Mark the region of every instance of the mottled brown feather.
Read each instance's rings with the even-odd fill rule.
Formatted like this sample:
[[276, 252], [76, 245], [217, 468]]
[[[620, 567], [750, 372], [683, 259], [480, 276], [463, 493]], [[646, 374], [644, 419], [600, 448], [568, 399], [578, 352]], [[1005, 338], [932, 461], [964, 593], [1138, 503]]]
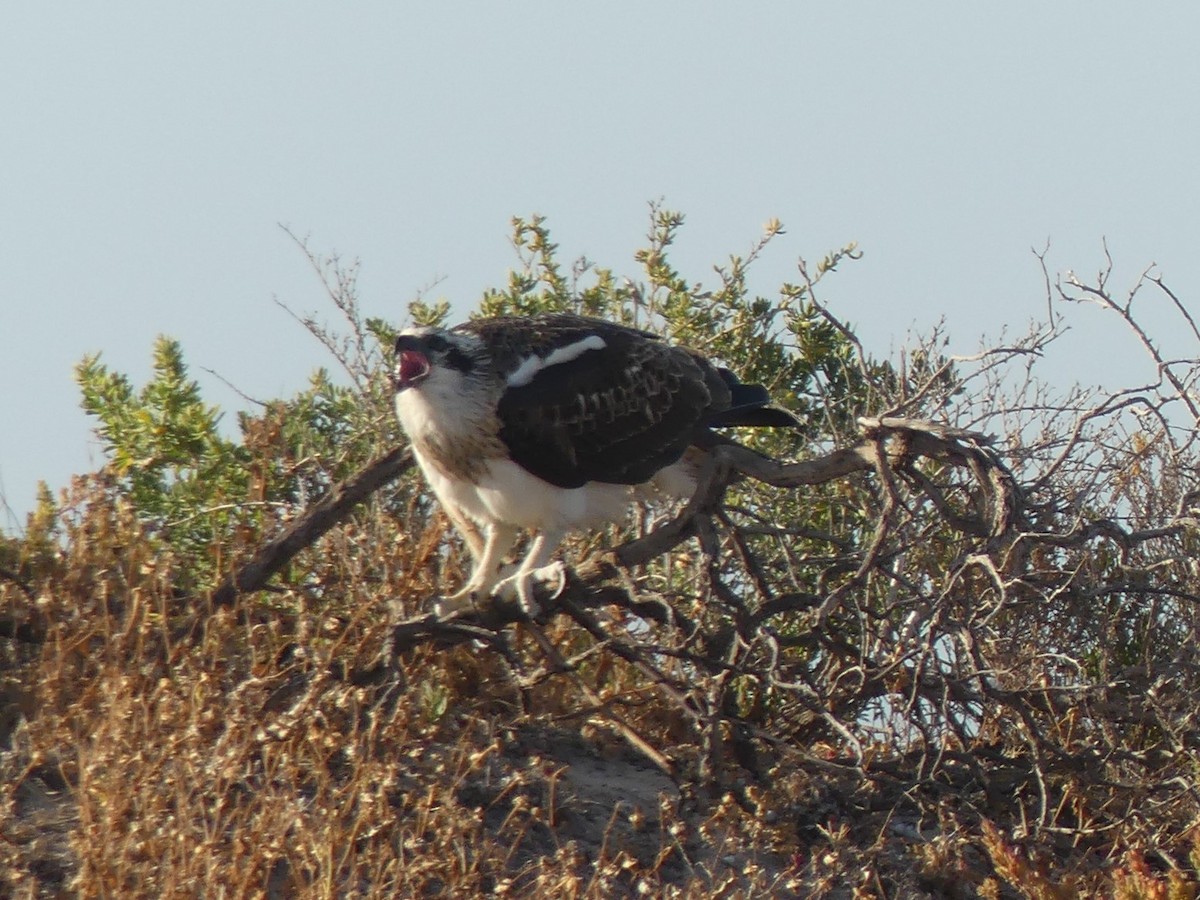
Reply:
[[656, 473], [680, 458], [710, 414], [729, 405], [729, 389], [711, 364], [692, 352], [662, 343], [651, 334], [604, 321], [572, 316], [489, 319], [466, 323], [455, 330], [473, 333], [483, 341], [498, 375], [504, 379], [532, 354], [545, 358], [555, 350], [597, 334], [606, 342], [604, 348], [587, 350], [574, 359], [541, 369], [524, 385], [510, 386], [500, 398], [498, 412], [502, 424], [499, 435], [514, 460], [532, 473], [560, 487], [578, 487], [590, 481], [620, 484], [641, 484]]

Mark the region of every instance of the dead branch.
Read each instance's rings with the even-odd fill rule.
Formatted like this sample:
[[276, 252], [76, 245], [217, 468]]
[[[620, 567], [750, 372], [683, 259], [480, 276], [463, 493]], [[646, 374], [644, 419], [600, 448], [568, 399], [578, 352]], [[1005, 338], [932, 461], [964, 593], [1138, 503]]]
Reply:
[[258, 591], [299, 552], [313, 544], [328, 531], [349, 516], [353, 509], [386, 484], [396, 479], [412, 466], [413, 460], [407, 447], [398, 447], [335, 486], [280, 535], [262, 546], [250, 559], [221, 583], [211, 594], [210, 604], [213, 609], [231, 606], [240, 595]]

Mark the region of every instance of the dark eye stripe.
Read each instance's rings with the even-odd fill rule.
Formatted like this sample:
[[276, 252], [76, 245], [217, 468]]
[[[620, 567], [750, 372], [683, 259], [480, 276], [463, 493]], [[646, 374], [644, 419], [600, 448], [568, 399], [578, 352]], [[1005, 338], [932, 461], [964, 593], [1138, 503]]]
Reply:
[[[456, 347], [451, 347], [446, 355], [446, 361], [449, 366], [458, 370], [464, 373], [469, 373], [475, 368], [475, 360], [468, 354]], [[447, 343], [442, 341], [444, 347]]]
[[441, 334], [434, 333], [425, 335], [400, 335], [396, 341], [394, 351], [397, 356], [404, 350], [417, 351], [430, 358], [436, 357], [435, 362], [468, 374], [476, 368], [477, 362], [475, 358]]
[[419, 350], [423, 349], [423, 342], [421, 338], [413, 335], [400, 335], [396, 340], [394, 347], [394, 351], [397, 355], [403, 351], [408, 350]]

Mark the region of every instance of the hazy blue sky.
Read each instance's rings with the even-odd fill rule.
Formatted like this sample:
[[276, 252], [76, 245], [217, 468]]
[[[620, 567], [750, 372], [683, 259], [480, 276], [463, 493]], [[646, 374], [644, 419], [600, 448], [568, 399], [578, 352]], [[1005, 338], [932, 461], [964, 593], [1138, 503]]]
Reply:
[[[946, 316], [959, 351], [1006, 323], [1019, 327], [1044, 310], [1040, 274], [1029, 248], [1050, 239], [1052, 267], [1093, 273], [1107, 237], [1123, 285], [1154, 260], [1179, 292], [1200, 304], [1200, 53], [1200, 8], [1193, 4], [1039, 3], [625, 3], [585, 4], [240, 2], [8, 4], [0, 37], [0, 491], [17, 514], [29, 508], [38, 477], [56, 487], [100, 461], [72, 379], [72, 365], [88, 351], [142, 380], [155, 334], [179, 337], [208, 398], [232, 412], [241, 402], [205, 366], [257, 397], [291, 395], [326, 358], [318, 345], [271, 302], [275, 295], [299, 310], [326, 313], [318, 283], [277, 222], [309, 237], [313, 248], [362, 259], [361, 294], [369, 313], [399, 319], [409, 299], [431, 282], [464, 313], [511, 265], [510, 216], [547, 214], [563, 251], [628, 271], [645, 230], [647, 201], [659, 198], [688, 215], [677, 256], [693, 279], [707, 278], [709, 265], [748, 247], [769, 217], [780, 217], [789, 229], [762, 265], [755, 287], [767, 292], [793, 273], [793, 263], [856, 239], [866, 256], [825, 284], [824, 298], [859, 327], [870, 351], [885, 355], [907, 330]], [[1064, 375], [1088, 381], [1143, 365], [1100, 314], [1080, 309]]]

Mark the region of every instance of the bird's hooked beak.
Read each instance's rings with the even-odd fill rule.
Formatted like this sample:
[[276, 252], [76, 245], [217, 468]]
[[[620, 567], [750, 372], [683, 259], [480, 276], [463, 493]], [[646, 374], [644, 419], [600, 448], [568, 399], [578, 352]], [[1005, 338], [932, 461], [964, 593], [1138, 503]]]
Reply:
[[397, 356], [392, 378], [394, 388], [399, 391], [415, 386], [425, 379], [430, 373], [431, 367], [427, 356], [419, 350], [397, 348]]

